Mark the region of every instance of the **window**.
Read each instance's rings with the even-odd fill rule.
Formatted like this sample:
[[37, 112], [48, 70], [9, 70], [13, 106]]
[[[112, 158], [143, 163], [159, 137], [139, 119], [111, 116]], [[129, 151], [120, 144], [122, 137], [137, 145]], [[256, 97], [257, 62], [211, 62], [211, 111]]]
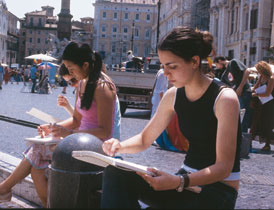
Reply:
[[150, 21], [150, 14], [147, 14], [146, 20], [149, 21]]
[[134, 48], [134, 52], [132, 52], [136, 55], [138, 55], [138, 46], [135, 45]]
[[113, 33], [117, 33], [117, 27], [113, 27], [112, 31]]
[[123, 45], [123, 51], [122, 49], [123, 53], [125, 53], [127, 52], [127, 46], [125, 45]]
[[42, 26], [42, 20], [43, 19], [39, 18], [39, 21], [38, 25], [41, 26]]
[[32, 27], [33, 23], [33, 17], [31, 17], [30, 20], [30, 24]]
[[102, 34], [101, 37], [104, 38], [107, 36], [104, 34]]
[[106, 12], [103, 12], [102, 17], [105, 18], [106, 18]]
[[30, 30], [29, 33], [32, 34], [32, 30]]
[[135, 20], [139, 20], [139, 15], [138, 12], [135, 16]]
[[114, 12], [114, 16], [113, 16], [115, 20], [119, 17], [118, 16], [117, 12]]
[[114, 43], [112, 46], [112, 53], [115, 53], [116, 49], [114, 48], [116, 48]]
[[135, 33], [135, 37], [139, 37], [139, 29], [136, 28], [135, 31], [134, 35]]
[[245, 27], [245, 31], [249, 30], [248, 29], [249, 13], [247, 12], [246, 11], [245, 18], [245, 24], [246, 22]]
[[45, 44], [48, 44], [48, 39], [46, 37], [45, 42]]
[[106, 32], [106, 27], [104, 26], [102, 26], [101, 30], [102, 32]]
[[41, 32], [42, 31], [38, 30], [38, 34], [41, 34]]
[[125, 13], [124, 15], [124, 19], [127, 20], [128, 20], [129, 16], [129, 13]]
[[150, 30], [148, 29], [146, 29], [145, 34], [145, 38], [148, 39], [150, 38]]
[[251, 18], [250, 25], [250, 29], [254, 29], [257, 28], [258, 20], [258, 9], [254, 9], [252, 10], [251, 11]]
[[32, 43], [32, 38], [29, 38], [29, 42]]
[[230, 50], [229, 49], [228, 54], [229, 59], [233, 59], [234, 57], [234, 50]]
[[128, 28], [126, 26], [124, 29], [124, 33], [128, 33]]
[[41, 41], [39, 37], [37, 40], [37, 43], [40, 43]]

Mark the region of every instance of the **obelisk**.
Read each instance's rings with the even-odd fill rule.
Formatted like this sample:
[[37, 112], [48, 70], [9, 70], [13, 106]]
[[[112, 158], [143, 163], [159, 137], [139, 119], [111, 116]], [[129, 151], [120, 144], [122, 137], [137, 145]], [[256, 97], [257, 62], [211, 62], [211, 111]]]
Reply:
[[71, 20], [73, 16], [70, 13], [70, 0], [62, 0], [61, 6], [61, 10], [60, 14], [58, 14], [59, 19], [58, 20], [57, 31], [57, 35], [60, 40], [62, 40], [65, 38], [67, 38], [69, 40], [70, 40], [72, 28]]

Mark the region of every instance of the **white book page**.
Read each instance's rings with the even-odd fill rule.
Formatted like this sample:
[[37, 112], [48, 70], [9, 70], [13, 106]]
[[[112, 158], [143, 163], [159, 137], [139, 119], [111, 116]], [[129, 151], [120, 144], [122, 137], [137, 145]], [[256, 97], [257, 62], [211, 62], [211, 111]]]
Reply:
[[98, 153], [91, 151], [73, 151], [72, 154], [73, 157], [80, 160], [97, 165], [103, 167], [107, 167], [109, 165], [115, 165], [114, 162], [115, 159]]
[[[261, 86], [256, 89], [255, 90], [256, 93], [258, 94], [265, 93], [266, 91], [267, 86], [265, 85], [263, 85]], [[262, 104], [264, 104], [273, 99], [273, 97], [271, 93], [270, 96], [266, 97], [259, 97], [260, 100]]]
[[116, 167], [120, 168], [124, 170], [137, 171], [142, 173], [146, 173], [150, 175], [156, 175], [149, 171], [148, 171], [146, 166], [144, 166], [126, 161], [118, 159], [108, 156], [104, 155], [91, 151], [73, 151], [72, 154], [73, 157], [77, 159], [104, 167], [105, 167], [108, 165], [112, 165]]
[[53, 139], [52, 136], [48, 135], [50, 136], [47, 136], [43, 138], [42, 138], [39, 136], [25, 138], [25, 140], [31, 143], [39, 144], [43, 144], [48, 145], [55, 144], [60, 143], [58, 142], [62, 139]]
[[61, 120], [50, 115], [35, 108], [32, 108], [30, 111], [26, 112], [26, 113], [35, 117], [47, 123], [56, 123], [61, 121]]

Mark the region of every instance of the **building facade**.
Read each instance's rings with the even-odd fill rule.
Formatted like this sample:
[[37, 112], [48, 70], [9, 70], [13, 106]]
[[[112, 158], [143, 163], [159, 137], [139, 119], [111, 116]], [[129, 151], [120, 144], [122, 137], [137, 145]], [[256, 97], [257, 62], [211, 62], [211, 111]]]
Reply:
[[274, 0], [269, 0], [211, 0], [210, 19], [210, 32], [214, 35], [217, 55], [222, 55], [239, 59], [244, 62], [248, 66], [254, 66], [259, 60], [267, 60], [270, 55], [269, 46], [270, 48], [271, 34], [271, 22], [273, 19], [273, 8]]
[[50, 50], [50, 45], [49, 41], [52, 35], [57, 36], [57, 16], [52, 16], [54, 8], [49, 6], [44, 6], [46, 7], [42, 7], [42, 11], [36, 11], [25, 14], [25, 18], [21, 19], [20, 23], [20, 27], [19, 54], [19, 63], [22, 64], [28, 62], [32, 62], [29, 60], [25, 60], [24, 57], [28, 56], [33, 54], [46, 53]]
[[14, 63], [18, 63], [19, 43], [19, 27], [18, 29], [19, 18], [10, 12], [8, 12], [8, 28], [7, 45], [7, 49], [6, 56], [7, 64], [10, 65]]
[[4, 0], [0, 0], [0, 62], [5, 64], [7, 63], [7, 59], [6, 55], [7, 51], [7, 45], [8, 27], [8, 12], [6, 4]]
[[[157, 41], [159, 41], [171, 30], [175, 27], [180, 25], [189, 26], [190, 26], [191, 22], [191, 11], [192, 1], [190, 0], [160, 0], [158, 4], [159, 18], [159, 26], [158, 25], [158, 22], [155, 22], [153, 27], [152, 38], [152, 45], [154, 50], [156, 49]], [[157, 33], [157, 28], [158, 26], [159, 30]], [[156, 34], [159, 33], [158, 35]], [[156, 37], [159, 36], [158, 38]]]
[[203, 31], [209, 31], [210, 11], [209, 13], [210, 5], [210, 0], [192, 0], [191, 17], [191, 26], [192, 28], [196, 28]]
[[157, 0], [97, 0], [94, 4], [95, 11], [94, 22], [94, 40], [93, 44], [94, 50], [99, 52], [104, 59], [104, 62], [109, 65], [114, 64], [119, 64], [127, 60], [126, 56], [127, 50], [132, 50], [135, 56], [144, 57], [148, 56], [151, 51], [151, 42], [152, 28], [157, 18]]
[[209, 22], [210, 14], [209, 10], [210, 6], [210, 0], [159, 0], [158, 6], [160, 13], [159, 32], [157, 32], [158, 23], [156, 22], [153, 27], [152, 38], [152, 45], [154, 50], [156, 48], [157, 38], [157, 33], [159, 33], [158, 42], [170, 31], [175, 27], [180, 26], [185, 26], [202, 30], [209, 30]]
[[72, 31], [73, 31], [71, 39], [72, 40], [82, 44], [88, 44], [92, 49], [93, 47], [93, 25], [94, 19], [90, 17], [83, 17], [82, 19], [81, 17], [81, 21], [72, 21]]
[[274, 47], [274, 5], [272, 8], [272, 24], [270, 25], [272, 25], [271, 40], [271, 46]]

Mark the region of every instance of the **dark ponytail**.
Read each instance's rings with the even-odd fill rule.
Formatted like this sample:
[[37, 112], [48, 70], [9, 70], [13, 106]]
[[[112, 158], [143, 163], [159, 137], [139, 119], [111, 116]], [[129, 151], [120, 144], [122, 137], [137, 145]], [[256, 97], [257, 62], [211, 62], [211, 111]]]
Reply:
[[73, 42], [70, 42], [66, 47], [63, 53], [62, 60], [68, 60], [72, 62], [81, 67], [83, 66], [84, 62], [88, 62], [90, 71], [89, 72], [89, 77], [83, 96], [81, 100], [81, 109], [85, 109], [88, 110], [91, 106], [95, 91], [96, 88], [99, 80], [102, 76], [101, 72], [102, 68], [102, 61], [101, 56], [97, 53], [92, 51], [90, 47], [86, 44], [83, 44], [80, 48], [77, 43]]
[[207, 58], [210, 53], [212, 49], [212, 45], [210, 41], [206, 37], [205, 38], [203, 33], [187, 27], [176, 27], [170, 32], [160, 41], [158, 45], [158, 49], [164, 51], [169, 51], [176, 55], [177, 56], [182, 58], [186, 61], [189, 62], [191, 61], [193, 56], [199, 56], [201, 60]]

